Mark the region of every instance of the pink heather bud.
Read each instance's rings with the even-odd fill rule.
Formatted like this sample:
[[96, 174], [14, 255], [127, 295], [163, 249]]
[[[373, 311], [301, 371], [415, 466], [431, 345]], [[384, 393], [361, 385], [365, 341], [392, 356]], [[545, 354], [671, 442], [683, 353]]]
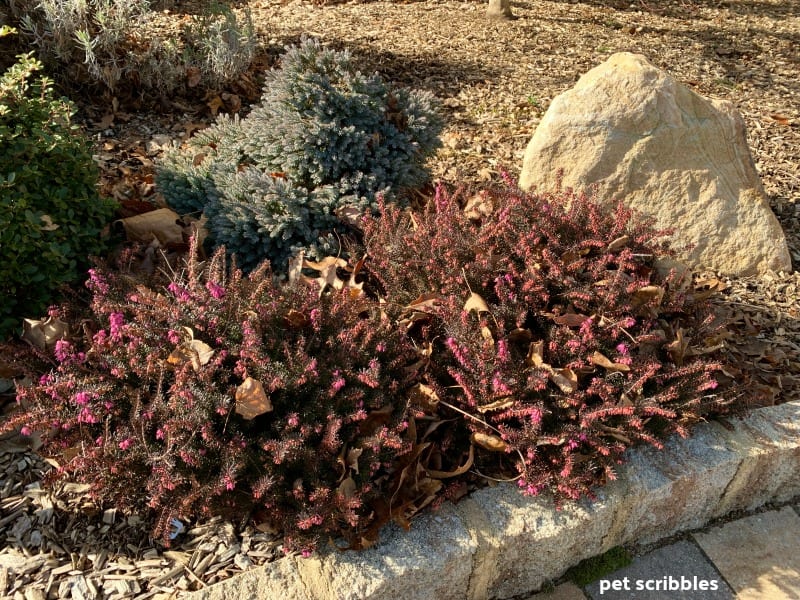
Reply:
[[31, 435], [32, 431], [28, 426], [24, 426], [20, 429], [20, 433], [22, 436], [26, 436], [26, 437]]
[[168, 290], [181, 302], [188, 302], [191, 298], [191, 297], [187, 290], [186, 290], [175, 282], [171, 282], [168, 286]]
[[163, 429], [160, 428], [156, 430], [155, 437], [160, 440], [164, 438], [165, 434], [163, 430]]
[[173, 344], [179, 344], [181, 340], [181, 336], [180, 335], [177, 331], [170, 329], [167, 334], [168, 341]]
[[95, 292], [101, 294], [105, 294], [109, 292], [109, 287], [102, 275], [101, 275], [94, 269], [88, 269], [89, 279], [86, 283], [86, 287]]
[[133, 439], [131, 438], [127, 438], [121, 441], [120, 441], [118, 445], [120, 449], [124, 451], [128, 450], [133, 443]]
[[225, 289], [221, 286], [213, 282], [209, 281], [206, 283], [206, 287], [212, 297], [218, 300], [223, 298], [225, 294]]
[[91, 399], [91, 395], [87, 392], [83, 391], [75, 394], [73, 397], [74, 402], [80, 406], [84, 406], [88, 404]]
[[623, 343], [621, 343], [616, 346], [617, 353], [618, 352], [622, 355], [627, 355], [629, 351], [628, 348], [627, 344]]
[[110, 324], [109, 328], [110, 334], [111, 339], [118, 340], [120, 339], [122, 334], [121, 330], [125, 321], [123, 313], [115, 312], [109, 315], [109, 320]]
[[54, 352], [55, 357], [58, 361], [63, 363], [69, 359], [71, 355], [71, 345], [68, 341], [64, 340], [57, 340], [55, 345]]

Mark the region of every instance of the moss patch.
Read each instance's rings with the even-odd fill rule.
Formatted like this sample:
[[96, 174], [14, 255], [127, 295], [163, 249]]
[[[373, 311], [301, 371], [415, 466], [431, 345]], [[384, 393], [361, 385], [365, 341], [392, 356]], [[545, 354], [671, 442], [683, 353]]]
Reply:
[[598, 579], [617, 570], [627, 566], [632, 562], [632, 558], [630, 554], [625, 548], [619, 546], [613, 548], [602, 554], [582, 561], [577, 565], [569, 569], [565, 574], [565, 578], [581, 587], [585, 586]]

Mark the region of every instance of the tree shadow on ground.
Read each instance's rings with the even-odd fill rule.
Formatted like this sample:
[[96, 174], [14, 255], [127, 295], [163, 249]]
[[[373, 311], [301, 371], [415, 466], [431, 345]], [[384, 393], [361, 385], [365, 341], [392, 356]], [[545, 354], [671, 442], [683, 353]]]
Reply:
[[[397, 53], [383, 49], [377, 49], [366, 40], [344, 42], [340, 40], [325, 38], [325, 45], [333, 49], [349, 51], [360, 71], [366, 74], [377, 72], [385, 81], [412, 88], [426, 90], [433, 93], [441, 99], [458, 95], [459, 91], [464, 87], [497, 79], [505, 72], [501, 62], [491, 66], [477, 60], [470, 62], [444, 60], [431, 51], [420, 48], [418, 53], [412, 55]], [[285, 51], [285, 46], [299, 44], [301, 40], [300, 34], [284, 38], [270, 49], [270, 54], [275, 56], [276, 63]]]

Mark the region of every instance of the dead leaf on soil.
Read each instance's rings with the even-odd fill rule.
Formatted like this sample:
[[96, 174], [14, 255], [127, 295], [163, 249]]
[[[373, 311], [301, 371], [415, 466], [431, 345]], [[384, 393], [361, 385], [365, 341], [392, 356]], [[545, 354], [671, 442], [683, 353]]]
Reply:
[[155, 239], [165, 248], [169, 244], [183, 244], [183, 231], [178, 222], [180, 216], [172, 210], [167, 208], [161, 208], [153, 211], [118, 220], [122, 225], [129, 240], [149, 243]]

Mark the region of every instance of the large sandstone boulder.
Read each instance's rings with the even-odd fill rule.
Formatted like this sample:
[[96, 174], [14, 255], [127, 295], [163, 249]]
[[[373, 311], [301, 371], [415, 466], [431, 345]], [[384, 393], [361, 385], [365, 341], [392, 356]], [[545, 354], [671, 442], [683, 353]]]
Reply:
[[558, 170], [563, 170], [563, 186], [582, 189], [599, 183], [599, 200], [606, 202], [624, 201], [627, 205], [656, 218], [658, 228], [676, 228], [675, 245], [691, 244], [695, 247], [681, 256], [692, 267], [706, 267], [732, 275], [750, 275], [769, 270], [791, 270], [791, 262], [783, 230], [771, 211], [747, 145], [743, 120], [730, 102], [701, 97], [649, 63], [642, 55], [619, 52], [581, 77], [576, 86], [554, 99], [526, 149], [519, 185], [524, 189], [552, 190], [555, 186]]

